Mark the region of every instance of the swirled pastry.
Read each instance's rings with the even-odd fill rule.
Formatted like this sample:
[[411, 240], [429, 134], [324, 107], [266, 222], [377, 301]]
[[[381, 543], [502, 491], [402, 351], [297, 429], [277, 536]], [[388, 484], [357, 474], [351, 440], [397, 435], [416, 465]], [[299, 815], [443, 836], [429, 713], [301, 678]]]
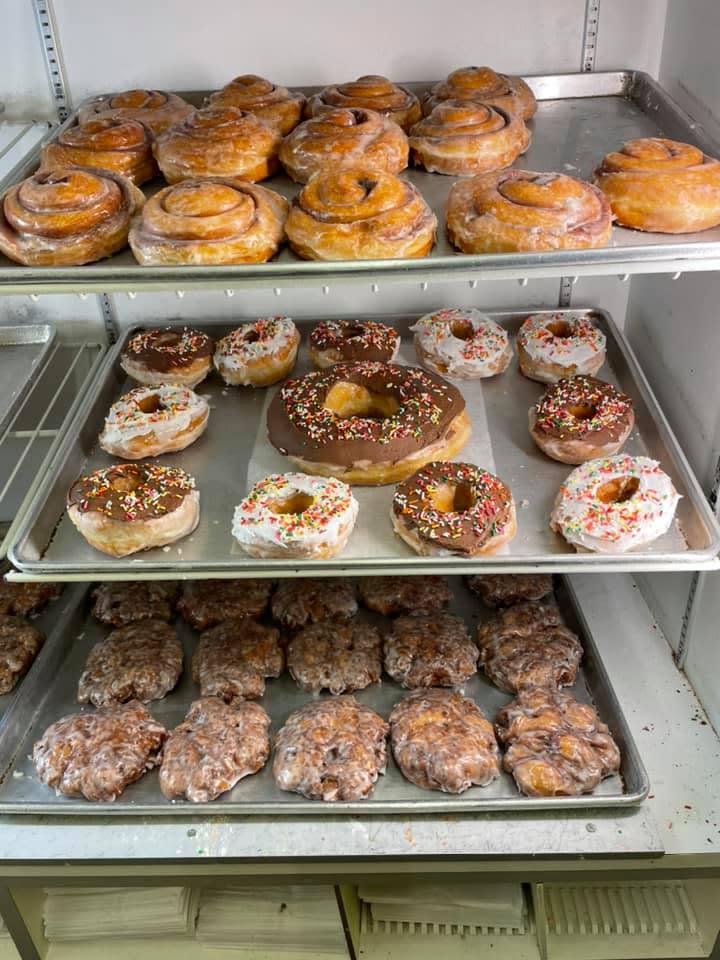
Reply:
[[159, 168], [170, 185], [184, 180], [221, 177], [241, 179], [252, 182], [262, 180], [272, 175], [279, 167], [278, 152], [282, 138], [276, 129], [265, 123], [253, 113], [244, 112], [236, 107], [210, 107], [196, 111], [158, 137], [153, 147]]
[[421, 118], [422, 112], [418, 98], [408, 89], [393, 83], [385, 77], [377, 75], [367, 75], [345, 84], [328, 86], [310, 98], [307, 105], [308, 116], [315, 116], [324, 110], [339, 107], [374, 110], [399, 124], [406, 131]]
[[413, 162], [431, 172], [456, 176], [468, 176], [500, 170], [510, 165], [529, 148], [531, 136], [521, 116], [487, 104], [458, 100], [447, 100], [438, 104], [430, 114], [411, 128], [409, 140]]
[[480, 102], [518, 115], [525, 120], [530, 119], [537, 111], [537, 103], [529, 86], [519, 77], [501, 74], [488, 67], [469, 66], [458, 69], [449, 74], [445, 81], [435, 85], [423, 103], [423, 111], [425, 115], [430, 114], [438, 103], [448, 100], [462, 100]]
[[118, 174], [95, 168], [66, 167], [50, 171], [41, 171], [7, 190], [0, 204], [0, 251], [13, 261], [29, 266], [72, 266], [93, 262], [112, 255], [127, 245], [129, 228], [136, 213], [141, 210], [145, 201], [142, 192], [128, 180]]
[[720, 224], [720, 161], [704, 154], [700, 149], [689, 144], [661, 138], [645, 138], [625, 142], [620, 150], [606, 155], [595, 174], [595, 181], [609, 199], [615, 219], [622, 225], [640, 230], [668, 233], [687, 233], [705, 230]]
[[254, 114], [279, 130], [280, 134], [285, 136], [299, 123], [307, 99], [300, 93], [289, 90], [257, 75], [248, 74], [236, 77], [220, 90], [210, 95], [209, 102], [212, 106], [233, 106]]
[[426, 255], [434, 244], [437, 225], [436, 217], [415, 187], [402, 178], [363, 165], [317, 173], [295, 199], [286, 224], [288, 241], [295, 252], [304, 259], [325, 260], [346, 260], [418, 257]]
[[396, 123], [374, 111], [356, 108], [339, 108], [329, 110], [300, 124], [283, 142], [280, 149], [280, 160], [284, 168], [296, 182], [306, 183], [312, 175], [331, 166], [351, 166], [358, 163], [391, 173], [397, 173], [405, 168], [408, 162], [408, 140]]
[[507, 170], [499, 173], [485, 174], [455, 184], [450, 193], [447, 209], [447, 225], [448, 237], [454, 246], [466, 253], [493, 253], [595, 248], [608, 245], [612, 230], [610, 206], [604, 194], [596, 187], [559, 173], [539, 173], [521, 170]]
[[196, 181], [188, 180], [160, 191], [147, 202], [141, 217], [130, 232], [129, 242], [136, 259], [141, 265], [196, 264], [230, 264], [267, 261], [276, 253], [284, 238], [284, 226], [289, 207], [288, 201], [272, 191], [254, 184], [216, 178]]
[[175, 94], [162, 91], [134, 89], [111, 95], [99, 97], [81, 107], [78, 115], [79, 123], [84, 124], [98, 117], [112, 117], [140, 121], [156, 135], [181, 121], [195, 109], [191, 105]]
[[138, 186], [156, 176], [158, 171], [152, 152], [152, 138], [149, 130], [138, 121], [111, 117], [106, 117], [89, 121], [85, 124], [70, 127], [60, 133], [57, 138], [44, 146], [42, 150], [41, 169], [48, 170], [76, 166], [93, 167], [123, 175]]

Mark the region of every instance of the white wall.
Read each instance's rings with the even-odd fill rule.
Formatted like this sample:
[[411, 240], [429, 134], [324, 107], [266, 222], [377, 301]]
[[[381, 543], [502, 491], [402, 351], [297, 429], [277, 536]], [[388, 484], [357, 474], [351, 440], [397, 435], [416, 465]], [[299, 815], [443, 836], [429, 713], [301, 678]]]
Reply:
[[3, 118], [52, 119], [54, 115], [43, 54], [30, 0], [0, 0], [0, 100], [6, 104]]

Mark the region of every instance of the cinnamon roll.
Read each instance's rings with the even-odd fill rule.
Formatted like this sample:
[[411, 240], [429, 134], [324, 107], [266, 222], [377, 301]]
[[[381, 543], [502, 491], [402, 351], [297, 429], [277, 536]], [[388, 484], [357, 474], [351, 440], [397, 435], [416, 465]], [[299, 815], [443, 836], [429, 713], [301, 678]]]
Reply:
[[704, 154], [701, 150], [689, 144], [661, 138], [644, 138], [625, 142], [620, 150], [606, 155], [595, 174], [595, 181], [610, 201], [614, 218], [622, 225], [640, 230], [675, 234], [701, 231], [720, 225], [720, 161]]
[[384, 76], [366, 75], [354, 81], [339, 85], [330, 85], [309, 99], [306, 110], [308, 116], [314, 116], [326, 110], [338, 107], [367, 109], [373, 110], [396, 122], [406, 131], [419, 120], [422, 114], [420, 103], [416, 95], [406, 88], [393, 83]]
[[130, 231], [129, 242], [136, 260], [143, 265], [192, 264], [231, 264], [267, 261], [275, 254], [284, 238], [284, 225], [289, 207], [287, 199], [263, 187], [243, 182], [216, 178], [196, 181], [187, 180], [159, 191], [146, 204], [142, 215]]
[[218, 177], [234, 177], [254, 182], [270, 177], [279, 167], [278, 152], [282, 137], [279, 132], [251, 113], [230, 107], [209, 107], [195, 112], [157, 138], [154, 149], [158, 165], [168, 183], [173, 184], [183, 180]]
[[27, 266], [72, 266], [93, 262], [112, 255], [126, 246], [131, 223], [135, 214], [143, 208], [144, 196], [137, 187], [121, 175], [97, 168], [65, 167], [50, 171], [41, 171], [7, 190], [0, 203], [0, 252], [12, 260]]
[[597, 187], [559, 173], [539, 173], [521, 170], [507, 170], [499, 173], [483, 174], [454, 185], [450, 192], [447, 209], [447, 232], [451, 243], [465, 253], [493, 253], [595, 248], [607, 245], [611, 237], [612, 227], [610, 206], [604, 195]]
[[300, 121], [306, 101], [304, 95], [276, 85], [268, 80], [253, 74], [237, 76], [220, 90], [210, 95], [209, 100], [210, 105], [218, 107], [233, 106], [254, 114], [280, 131], [285, 137]]
[[102, 96], [94, 99], [80, 108], [78, 116], [79, 123], [83, 124], [98, 117], [113, 117], [140, 121], [156, 135], [160, 134], [173, 125], [181, 121], [195, 109], [191, 105], [175, 94], [162, 91], [134, 89], [112, 95]]
[[411, 129], [409, 138], [412, 161], [430, 172], [457, 176], [466, 176], [500, 170], [512, 164], [529, 147], [531, 136], [521, 116], [485, 104], [459, 100], [447, 100], [438, 104], [429, 116], [420, 121]]
[[44, 146], [42, 150], [41, 169], [49, 170], [70, 166], [89, 166], [123, 175], [138, 186], [156, 176], [158, 172], [152, 151], [152, 135], [139, 121], [110, 117], [94, 119], [83, 125], [76, 125], [61, 132], [56, 139]]
[[286, 225], [287, 238], [292, 248], [303, 259], [326, 260], [346, 260], [418, 257], [426, 255], [434, 244], [437, 225], [436, 218], [416, 188], [400, 177], [364, 166], [354, 166], [317, 173], [294, 200]]
[[374, 111], [361, 109], [338, 108], [327, 111], [300, 124], [283, 142], [280, 149], [280, 161], [287, 172], [297, 182], [306, 183], [312, 175], [330, 166], [347, 166], [359, 163], [391, 173], [397, 173], [406, 167], [408, 162], [408, 139], [397, 124]]
[[537, 103], [529, 86], [519, 77], [501, 74], [488, 67], [469, 66], [458, 69], [449, 74], [445, 81], [435, 85], [423, 102], [423, 113], [428, 116], [440, 102], [447, 100], [460, 100], [481, 102], [520, 116], [524, 120], [530, 119], [537, 111]]

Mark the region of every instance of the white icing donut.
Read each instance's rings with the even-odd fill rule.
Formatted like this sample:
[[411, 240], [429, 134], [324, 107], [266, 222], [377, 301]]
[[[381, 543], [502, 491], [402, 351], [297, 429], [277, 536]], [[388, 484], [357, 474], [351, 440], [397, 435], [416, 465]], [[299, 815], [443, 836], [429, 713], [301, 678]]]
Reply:
[[228, 385], [267, 386], [275, 383], [287, 376], [294, 366], [300, 341], [300, 334], [290, 317], [277, 316], [257, 320], [243, 325], [220, 340], [217, 344], [214, 360], [215, 367]]
[[326, 558], [334, 556], [343, 549], [354, 527], [358, 511], [358, 505], [349, 486], [336, 478], [326, 478], [297, 473], [271, 475], [261, 480], [235, 509], [232, 526], [232, 533], [244, 551], [253, 557], [264, 558], [294, 558], [299, 557]]
[[123, 396], [111, 406], [99, 439], [101, 448], [112, 455], [129, 460], [135, 460], [184, 449], [196, 440], [206, 429], [209, 413], [207, 401], [187, 387], [176, 385], [139, 386]]
[[588, 461], [575, 469], [560, 487], [550, 519], [550, 526], [577, 549], [614, 554], [622, 553], [654, 540], [670, 529], [679, 497], [669, 476], [660, 469], [658, 462], [648, 458], [618, 455], [613, 457]]
[[517, 335], [517, 346], [521, 372], [530, 379], [548, 383], [552, 383], [564, 378], [582, 374], [595, 375], [603, 365], [605, 359], [606, 337], [587, 318], [570, 316], [559, 313], [531, 315], [524, 321]]
[[415, 334], [414, 342], [417, 355], [423, 366], [443, 376], [461, 379], [473, 379], [491, 377], [504, 371], [512, 358], [512, 349], [506, 332], [500, 325], [476, 309], [450, 308], [423, 316], [410, 328]]

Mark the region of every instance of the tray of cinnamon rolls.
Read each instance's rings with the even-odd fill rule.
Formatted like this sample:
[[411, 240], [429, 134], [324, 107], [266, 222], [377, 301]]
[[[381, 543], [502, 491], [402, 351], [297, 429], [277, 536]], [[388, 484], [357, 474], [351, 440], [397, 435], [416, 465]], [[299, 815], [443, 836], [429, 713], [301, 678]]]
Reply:
[[475, 575], [467, 577], [417, 576], [272, 580], [119, 581], [76, 587], [71, 607], [48, 638], [45, 660], [27, 682], [0, 732], [0, 812], [25, 814], [184, 815], [201, 803], [225, 814], [303, 815], [591, 809], [640, 803], [650, 790], [647, 776], [595, 644], [567, 581], [547, 575]]
[[90, 99], [0, 183], [0, 281], [6, 284], [101, 283], [105, 289], [254, 278], [316, 282], [327, 275], [429, 275], [427, 270], [472, 275], [473, 269], [565, 273], [574, 265], [597, 272], [615, 265], [719, 257], [720, 244], [720, 147], [645, 74], [632, 72], [521, 78], [486, 66], [460, 66], [439, 83], [402, 83], [373, 74], [319, 88], [289, 89], [257, 75], [240, 75], [220, 89], [184, 95], [155, 90], [122, 91]]
[[274, 316], [235, 322], [169, 323], [126, 330], [108, 354], [18, 529], [8, 555], [23, 572], [48, 577], [99, 573], [115, 577], [300, 575], [332, 573], [522, 571], [709, 569], [717, 566], [720, 528], [625, 339], [606, 312], [595, 309], [516, 313], [449, 306], [423, 316], [393, 315], [316, 320]]

